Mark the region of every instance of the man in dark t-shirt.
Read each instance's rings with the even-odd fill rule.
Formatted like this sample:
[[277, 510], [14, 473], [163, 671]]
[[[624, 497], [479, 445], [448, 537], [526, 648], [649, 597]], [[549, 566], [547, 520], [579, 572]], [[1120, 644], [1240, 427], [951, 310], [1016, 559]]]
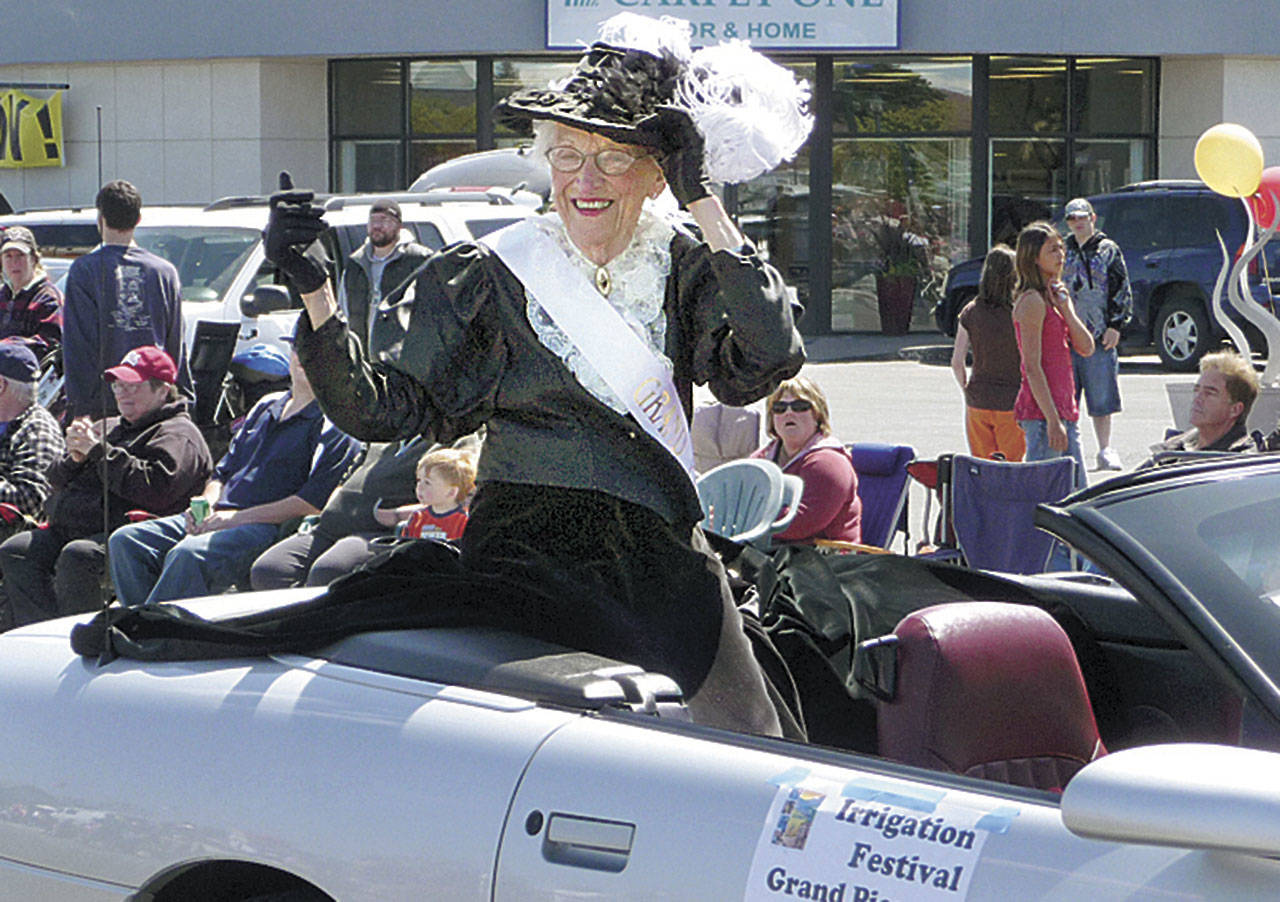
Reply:
[[104, 243], [93, 252], [77, 259], [68, 271], [64, 304], [64, 352], [65, 390], [71, 417], [89, 416], [96, 419], [116, 412], [113, 396], [104, 390], [102, 372], [133, 348], [152, 345], [162, 347], [178, 365], [178, 389], [191, 400], [194, 395], [183, 336], [179, 275], [171, 263], [133, 243], [133, 233], [141, 217], [141, 196], [128, 181], [118, 180], [105, 184], [97, 195], [98, 227]]

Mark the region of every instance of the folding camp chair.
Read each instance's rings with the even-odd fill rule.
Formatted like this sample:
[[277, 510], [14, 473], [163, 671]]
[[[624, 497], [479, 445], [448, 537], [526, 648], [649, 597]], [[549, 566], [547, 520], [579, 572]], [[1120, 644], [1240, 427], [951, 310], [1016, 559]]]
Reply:
[[960, 552], [969, 567], [1017, 573], [1043, 573], [1056, 540], [1033, 525], [1033, 515], [1038, 504], [1058, 501], [1074, 491], [1075, 461], [1066, 457], [1034, 462], [1003, 462], [956, 454], [951, 460], [945, 512]]
[[863, 544], [888, 549], [894, 537], [900, 532], [904, 534], [904, 549], [909, 545], [908, 500], [909, 483], [908, 466], [915, 458], [915, 450], [911, 446], [864, 442], [848, 445], [858, 480], [858, 495], [862, 503], [861, 532]]
[[697, 480], [697, 488], [704, 516], [701, 526], [705, 530], [739, 542], [767, 547], [771, 536], [785, 529], [795, 517], [803, 489], [803, 481], [797, 476], [784, 475], [777, 465], [762, 459], [740, 459], [723, 464], [709, 471]]

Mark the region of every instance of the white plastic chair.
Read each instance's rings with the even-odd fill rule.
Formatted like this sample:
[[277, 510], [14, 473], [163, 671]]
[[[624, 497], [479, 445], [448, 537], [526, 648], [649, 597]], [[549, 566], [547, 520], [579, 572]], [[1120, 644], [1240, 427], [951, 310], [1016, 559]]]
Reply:
[[698, 479], [697, 487], [704, 516], [702, 528], [738, 542], [766, 546], [771, 536], [785, 529], [796, 515], [803, 490], [803, 481], [799, 476], [786, 475], [772, 462], [759, 459], [741, 459], [728, 462], [712, 469]]

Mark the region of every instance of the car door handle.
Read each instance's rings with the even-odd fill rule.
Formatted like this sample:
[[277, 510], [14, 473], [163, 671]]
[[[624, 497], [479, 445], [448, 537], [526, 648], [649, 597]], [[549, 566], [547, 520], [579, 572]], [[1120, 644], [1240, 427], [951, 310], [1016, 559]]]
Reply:
[[634, 838], [635, 824], [559, 813], [550, 813], [543, 837], [542, 853], [545, 860], [554, 863], [619, 873], [627, 863]]

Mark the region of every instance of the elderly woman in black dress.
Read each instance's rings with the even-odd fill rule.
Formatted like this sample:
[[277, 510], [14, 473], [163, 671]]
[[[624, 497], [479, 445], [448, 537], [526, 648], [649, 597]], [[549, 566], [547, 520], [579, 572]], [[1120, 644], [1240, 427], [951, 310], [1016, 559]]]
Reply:
[[[304, 191], [273, 197], [267, 251], [301, 291], [306, 305], [295, 345], [326, 413], [346, 432], [369, 441], [386, 441], [421, 434], [442, 442], [488, 425], [470, 522], [461, 542], [461, 570], [473, 577], [471, 591], [432, 593], [432, 574], [423, 573], [424, 606], [464, 607], [484, 621], [666, 672], [682, 685], [695, 721], [775, 735], [780, 723], [728, 592], [722, 567], [696, 525], [702, 516], [693, 480], [688, 424], [692, 384], [707, 384], [722, 401], [739, 406], [759, 399], [799, 369], [805, 357], [785, 285], [738, 231], [709, 187], [718, 153], [744, 138], [703, 134], [695, 123], [698, 104], [716, 106], [724, 94], [690, 53], [685, 26], [625, 14], [611, 21], [568, 80], [553, 88], [520, 92], [501, 102], [498, 113], [509, 123], [535, 126], [536, 146], [551, 168], [555, 209], [479, 241], [456, 244], [433, 256], [396, 314], [408, 325], [401, 353], [394, 363], [371, 362], [339, 311], [314, 238], [325, 224]], [[793, 139], [757, 172], [794, 153], [808, 131], [804, 87], [764, 58], [743, 48], [749, 70], [768, 66], [775, 84], [790, 92]], [[668, 187], [692, 219], [663, 214], [654, 202]]]

